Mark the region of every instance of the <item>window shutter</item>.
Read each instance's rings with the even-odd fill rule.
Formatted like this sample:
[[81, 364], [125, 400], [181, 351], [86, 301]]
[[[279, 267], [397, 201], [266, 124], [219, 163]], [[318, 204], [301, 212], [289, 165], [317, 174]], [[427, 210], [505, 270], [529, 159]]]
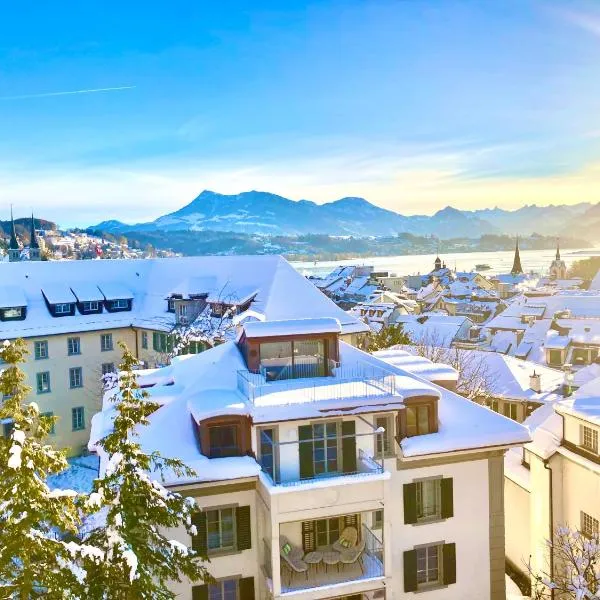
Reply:
[[406, 409], [398, 410], [397, 421], [397, 430], [398, 440], [404, 439], [407, 435], [406, 430], [407, 432], [406, 415]]
[[237, 550], [240, 551], [251, 549], [251, 525], [250, 506], [240, 506], [236, 508], [236, 524], [237, 546]]
[[415, 550], [411, 550], [403, 552], [404, 574], [404, 592], [412, 592], [417, 590], [417, 554]]
[[306, 553], [316, 550], [315, 537], [315, 521], [302, 521], [302, 534], [303, 548], [305, 553]]
[[308, 425], [298, 427], [298, 436], [300, 441], [299, 446], [300, 478], [303, 479], [310, 479], [314, 476], [313, 457], [313, 444], [312, 439], [313, 437], [312, 426]]
[[343, 520], [343, 526], [346, 527], [354, 527], [358, 529], [360, 515], [356, 514], [350, 514], [348, 515], [344, 515]]
[[456, 583], [456, 552], [455, 543], [443, 544], [443, 583], [447, 585]]
[[343, 472], [348, 473], [355, 473], [357, 470], [357, 459], [355, 431], [355, 421], [344, 421], [341, 426], [342, 436], [352, 436], [350, 437], [343, 437], [342, 442], [342, 462]]
[[192, 549], [203, 557], [207, 557], [207, 539], [206, 516], [205, 512], [196, 512], [192, 518], [192, 522], [196, 527], [197, 531], [197, 535], [192, 537]]
[[453, 517], [453, 478], [443, 478], [441, 481], [441, 518], [448, 518]]
[[192, 587], [192, 600], [208, 600], [208, 585], [197, 585]]
[[413, 524], [417, 522], [417, 504], [416, 483], [403, 484], [404, 512], [404, 524]]
[[255, 600], [254, 577], [247, 577], [239, 579], [239, 594], [240, 600]]

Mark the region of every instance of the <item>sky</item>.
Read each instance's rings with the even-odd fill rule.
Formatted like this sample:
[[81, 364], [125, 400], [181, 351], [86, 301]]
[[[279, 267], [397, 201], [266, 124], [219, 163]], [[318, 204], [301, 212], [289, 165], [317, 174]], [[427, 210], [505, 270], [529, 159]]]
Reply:
[[22, 0], [4, 4], [0, 24], [0, 219], [7, 217], [11, 203], [17, 216], [31, 212], [66, 226], [86, 226], [110, 218], [139, 223], [178, 209], [206, 189], [228, 194], [256, 189], [321, 203], [347, 196], [361, 196], [378, 205], [405, 214], [430, 214], [448, 205], [464, 209], [600, 201], [600, 3], [596, 0], [288, 0], [86, 1], [45, 2]]

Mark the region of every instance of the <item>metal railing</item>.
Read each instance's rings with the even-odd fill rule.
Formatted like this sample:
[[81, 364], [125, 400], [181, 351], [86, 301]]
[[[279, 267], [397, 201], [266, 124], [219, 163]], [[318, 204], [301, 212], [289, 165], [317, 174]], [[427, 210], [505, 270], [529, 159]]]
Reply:
[[324, 400], [339, 400], [347, 398], [370, 398], [396, 395], [395, 375], [386, 369], [365, 363], [357, 363], [350, 367], [338, 366], [331, 366], [329, 370], [330, 375], [268, 381], [262, 373], [254, 373], [244, 369], [237, 372], [237, 387], [240, 392], [253, 403], [267, 396], [272, 396], [274, 404], [309, 402]]

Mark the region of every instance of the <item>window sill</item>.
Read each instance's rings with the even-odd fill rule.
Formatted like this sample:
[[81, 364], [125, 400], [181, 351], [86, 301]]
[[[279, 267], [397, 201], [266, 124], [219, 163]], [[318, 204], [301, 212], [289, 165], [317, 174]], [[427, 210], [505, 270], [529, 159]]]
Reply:
[[425, 584], [420, 587], [415, 591], [413, 593], [417, 594], [422, 593], [424, 593], [449, 587], [449, 585], [447, 584], [440, 583], [437, 583], [433, 584]]
[[37, 394], [38, 395], [42, 395], [51, 393], [51, 390], [49, 390], [39, 391], [38, 389]]
[[228, 549], [230, 550], [208, 551], [206, 556], [212, 559], [212, 558], [216, 558], [230, 556], [239, 554], [243, 551], [242, 550], [232, 549]]
[[429, 517], [427, 518], [420, 519], [415, 523], [413, 523], [410, 525], [417, 526], [427, 525], [435, 523], [440, 523], [445, 521], [448, 520], [448, 517], [445, 518], [441, 517]]

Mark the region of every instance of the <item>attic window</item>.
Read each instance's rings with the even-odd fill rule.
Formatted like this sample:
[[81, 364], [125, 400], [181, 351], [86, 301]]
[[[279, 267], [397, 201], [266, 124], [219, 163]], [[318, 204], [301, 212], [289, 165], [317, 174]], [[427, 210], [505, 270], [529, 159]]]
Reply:
[[119, 299], [111, 301], [111, 308], [114, 309], [124, 309], [128, 308], [129, 304], [129, 301], [125, 299]]
[[201, 422], [198, 426], [202, 454], [210, 458], [221, 458], [246, 455], [251, 450], [250, 439], [250, 423], [248, 418], [244, 416], [232, 416], [230, 417], [215, 417]]
[[96, 301], [86, 301], [82, 303], [82, 308], [83, 312], [90, 312], [97, 311], [99, 306], [98, 302]]
[[407, 408], [400, 411], [398, 417], [398, 429], [400, 439], [438, 432], [437, 398], [433, 397], [419, 397], [417, 398], [408, 398], [403, 401]]
[[61, 304], [56, 304], [54, 308], [55, 312], [55, 314], [69, 314], [71, 311], [71, 304], [65, 303], [59, 303]]
[[23, 314], [23, 307], [12, 307], [10, 308], [4, 308], [0, 310], [0, 315], [3, 320], [18, 319], [22, 318]]

